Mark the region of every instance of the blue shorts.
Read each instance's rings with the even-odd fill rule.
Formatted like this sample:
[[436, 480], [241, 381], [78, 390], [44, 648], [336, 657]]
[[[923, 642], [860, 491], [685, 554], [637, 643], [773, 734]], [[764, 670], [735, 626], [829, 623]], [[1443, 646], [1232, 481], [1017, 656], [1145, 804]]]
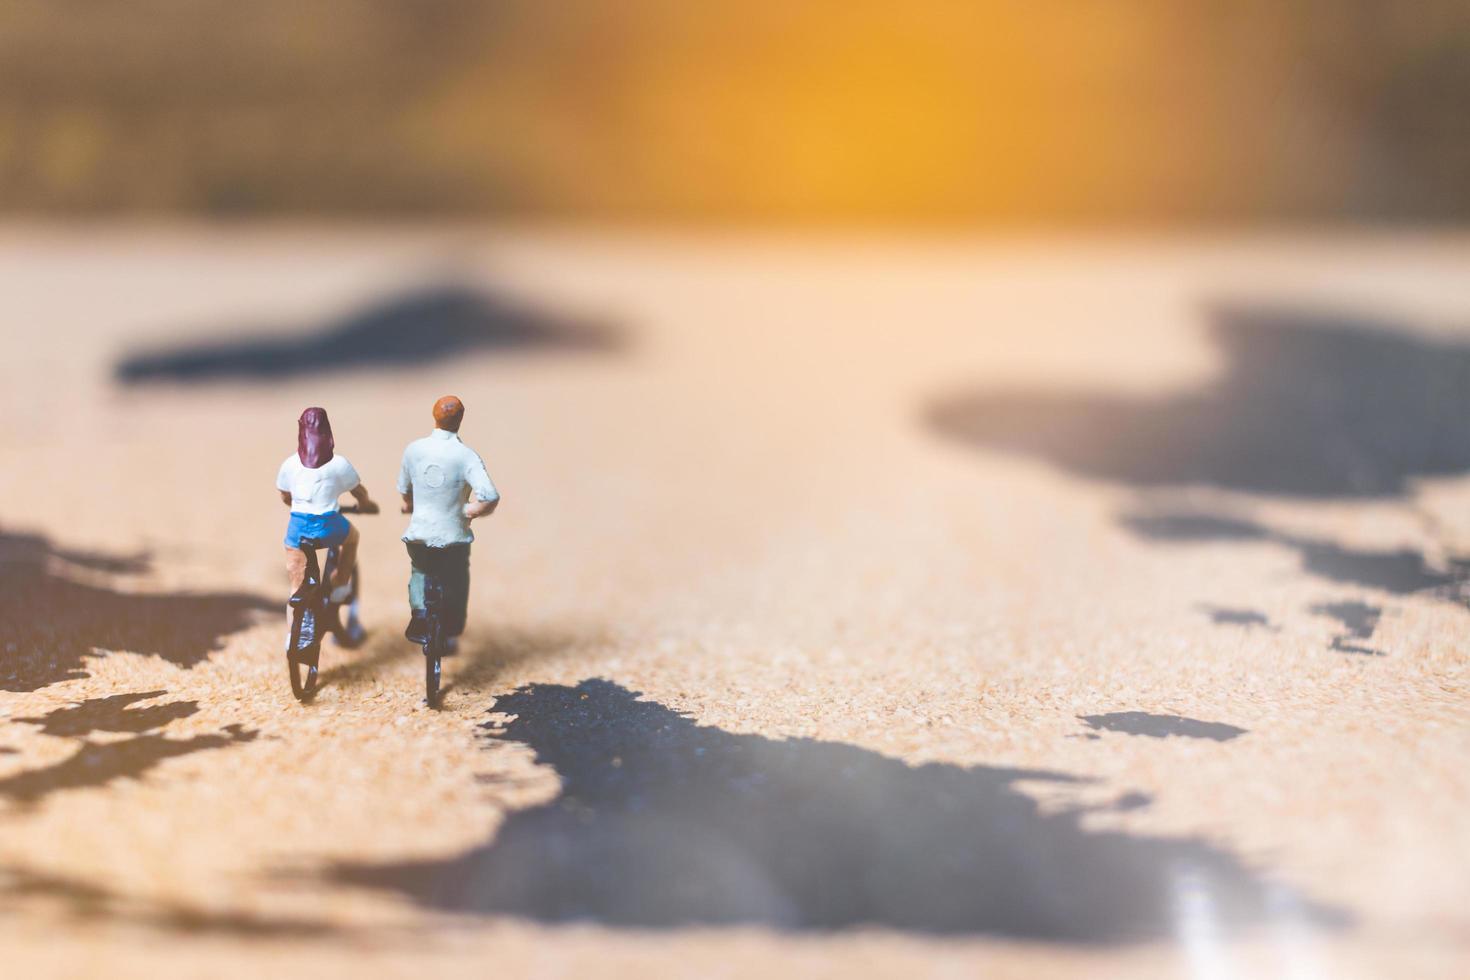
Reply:
[[300, 548], [302, 538], [315, 538], [327, 546], [340, 546], [351, 531], [351, 524], [338, 510], [323, 514], [307, 514], [293, 511], [290, 516], [284, 541], [286, 548]]

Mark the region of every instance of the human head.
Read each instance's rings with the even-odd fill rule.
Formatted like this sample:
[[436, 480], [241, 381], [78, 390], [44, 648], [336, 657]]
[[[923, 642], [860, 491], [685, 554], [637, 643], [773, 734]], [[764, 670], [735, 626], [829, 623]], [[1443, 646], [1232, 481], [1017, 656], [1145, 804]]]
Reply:
[[464, 405], [458, 397], [451, 395], [446, 395], [436, 401], [433, 408], [433, 415], [436, 427], [451, 432], [457, 432], [462, 422], [464, 413]]
[[308, 407], [301, 415], [298, 421], [298, 442], [297, 455], [303, 466], [314, 469], [329, 463], [334, 456], [334, 441], [330, 423], [326, 411], [319, 407]]

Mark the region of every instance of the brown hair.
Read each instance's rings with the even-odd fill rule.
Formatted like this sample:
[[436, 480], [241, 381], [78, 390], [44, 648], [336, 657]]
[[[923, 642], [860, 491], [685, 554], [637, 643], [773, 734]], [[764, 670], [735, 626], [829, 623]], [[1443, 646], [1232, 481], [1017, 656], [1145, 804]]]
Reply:
[[452, 432], [457, 432], [462, 422], [464, 413], [464, 405], [458, 397], [451, 395], [446, 395], [437, 400], [433, 408], [433, 415], [436, 427]]
[[319, 407], [308, 407], [301, 415], [298, 421], [298, 440], [297, 455], [303, 466], [313, 469], [318, 468], [331, 461], [334, 455], [334, 441], [330, 423], [326, 411]]

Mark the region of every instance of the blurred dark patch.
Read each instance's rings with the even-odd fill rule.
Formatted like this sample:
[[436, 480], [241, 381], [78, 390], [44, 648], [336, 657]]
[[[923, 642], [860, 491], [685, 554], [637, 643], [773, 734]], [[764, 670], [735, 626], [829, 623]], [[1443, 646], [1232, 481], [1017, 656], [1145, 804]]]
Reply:
[[986, 390], [941, 401], [930, 408], [928, 419], [943, 434], [973, 446], [1034, 456], [1077, 474], [1141, 486], [1210, 485], [1233, 490], [1306, 497], [1377, 497], [1401, 494], [1410, 478], [1470, 471], [1470, 346], [1412, 336], [1400, 324], [1360, 316], [1268, 308], [1222, 307], [1212, 310], [1209, 335], [1224, 360], [1218, 379], [1197, 390], [1157, 397]]
[[1453, 589], [1470, 564], [1457, 562], [1451, 572], [1439, 572], [1430, 567], [1422, 553], [1409, 549], [1374, 551], [1356, 549], [1317, 539], [1280, 532], [1244, 519], [1191, 512], [1176, 513], [1161, 512], [1124, 515], [1120, 520], [1124, 527], [1145, 538], [1174, 543], [1187, 543], [1260, 541], [1280, 545], [1297, 551], [1304, 571], [1340, 583], [1364, 586], [1402, 595], [1437, 589], [1445, 598], [1454, 598]]
[[[801, 738], [776, 740], [706, 727], [606, 680], [587, 680], [575, 687], [535, 684], [497, 699], [493, 710], [515, 716], [495, 737], [529, 746], [562, 780], [560, 795], [543, 805], [511, 814], [493, 839], [444, 859], [339, 865], [331, 875], [337, 881], [400, 892], [433, 909], [557, 922], [583, 920], [634, 929], [747, 923], [792, 930], [833, 930], [870, 925], [939, 934], [976, 933], [1080, 943], [1106, 943], [1172, 937], [1180, 887], [1203, 894], [1225, 930], [1263, 920], [1272, 888], [1230, 854], [1200, 839], [1141, 836], [1083, 828], [1084, 807], [1047, 813], [1013, 785], [1020, 780], [1077, 783], [1077, 777], [1042, 771], [932, 764], [915, 766], [852, 746]], [[1323, 924], [1346, 921], [1341, 914], [1313, 906], [1303, 914]], [[1118, 806], [1139, 806], [1147, 800], [1124, 796]]]
[[517, 350], [556, 350], [609, 352], [621, 348], [621, 337], [607, 324], [557, 316], [495, 294], [454, 284], [445, 284], [386, 298], [327, 323], [305, 324], [284, 334], [279, 330], [263, 332], [254, 324], [216, 328], [210, 333], [239, 339], [139, 352], [124, 357], [115, 368], [116, 379], [125, 384], [160, 382], [196, 383], [223, 380], [267, 381], [373, 368], [408, 368], [478, 353]]
[[1181, 716], [1155, 714], [1139, 711], [1127, 711], [1097, 715], [1077, 716], [1093, 730], [1104, 730], [1138, 736], [1165, 738], [1174, 736], [1205, 739], [1216, 741], [1227, 741], [1247, 733], [1247, 730], [1223, 723], [1202, 721]]
[[155, 594], [119, 591], [98, 579], [99, 571], [146, 569], [147, 559], [121, 558], [57, 549], [41, 536], [0, 532], [0, 690], [31, 691], [59, 681], [88, 676], [82, 668], [84, 658], [116, 650], [155, 655], [187, 669], [208, 658], [225, 636], [250, 626], [256, 611], [277, 608], [278, 603], [243, 593]]
[[65, 916], [75, 922], [91, 923], [112, 922], [187, 934], [210, 935], [241, 939], [253, 938], [330, 936], [340, 931], [329, 923], [299, 917], [279, 918], [201, 909], [178, 902], [123, 895], [103, 886], [72, 877], [13, 866], [0, 868], [0, 908], [13, 909], [22, 905], [48, 901], [59, 903]]
[[145, 553], [130, 556], [122, 555], [109, 555], [96, 552], [57, 548], [52, 547], [51, 555], [67, 565], [84, 570], [108, 574], [137, 574], [147, 572], [151, 566], [151, 557]]
[[1322, 604], [1312, 607], [1312, 612], [1336, 619], [1348, 630], [1347, 636], [1360, 639], [1370, 639], [1373, 635], [1383, 612], [1382, 608], [1355, 601]]
[[1125, 515], [1120, 521], [1123, 526], [1144, 537], [1167, 542], [1238, 541], [1271, 540], [1271, 532], [1262, 526], [1244, 519], [1191, 511], [1175, 512], [1160, 511]]
[[42, 733], [53, 736], [83, 736], [96, 731], [140, 733], [163, 727], [172, 721], [193, 715], [198, 710], [196, 701], [180, 701], [138, 708], [132, 706], [138, 702], [158, 697], [168, 693], [165, 689], [88, 699], [78, 705], [55, 709], [41, 717], [18, 717], [13, 721], [41, 726]]
[[253, 741], [259, 733], [229, 724], [218, 733], [175, 740], [159, 735], [138, 735], [119, 741], [100, 743], [84, 742], [76, 752], [60, 762], [37, 769], [25, 771], [0, 779], [0, 797], [22, 806], [32, 806], [51, 794], [65, 790], [100, 787], [120, 778], [137, 778], [171, 758]]
[[1230, 608], [1207, 605], [1199, 607], [1209, 615], [1213, 624], [1218, 625], [1235, 625], [1249, 627], [1261, 626], [1268, 629], [1272, 628], [1268, 616], [1255, 610]]
[[9, 903], [16, 899], [37, 898], [59, 898], [65, 900], [73, 912], [85, 918], [93, 918], [112, 898], [111, 893], [103, 887], [68, 877], [13, 867], [0, 868], [0, 898]]
[[1352, 643], [1347, 637], [1339, 636], [1333, 638], [1329, 648], [1337, 652], [1379, 657], [1388, 656], [1385, 652], [1377, 650], [1358, 644]]
[[1153, 803], [1153, 799], [1150, 795], [1136, 791], [1124, 794], [1106, 808], [1118, 812], [1123, 812], [1145, 808]]
[[1385, 656], [1381, 652], [1352, 641], [1372, 639], [1383, 612], [1383, 608], [1356, 601], [1341, 602], [1320, 604], [1312, 607], [1311, 612], [1335, 619], [1344, 626], [1347, 632], [1333, 638], [1331, 649], [1341, 652], [1373, 656]]

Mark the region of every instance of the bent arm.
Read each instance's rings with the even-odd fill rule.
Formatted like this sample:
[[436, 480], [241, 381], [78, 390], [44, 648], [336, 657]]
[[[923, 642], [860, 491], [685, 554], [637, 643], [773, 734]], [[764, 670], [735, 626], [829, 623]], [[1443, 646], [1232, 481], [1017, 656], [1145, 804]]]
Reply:
[[471, 520], [493, 513], [499, 501], [498, 495], [488, 500], [471, 499], [464, 504], [463, 510], [465, 517]]
[[279, 493], [283, 504], [289, 507], [292, 505], [293, 498], [291, 492], [287, 490], [280, 490]]
[[466, 478], [471, 492], [470, 499], [463, 505], [463, 513], [467, 519], [472, 520], [493, 513], [499, 501], [500, 495], [489, 475], [482, 460], [477, 455], [466, 471]]
[[359, 512], [365, 514], [374, 514], [379, 512], [379, 507], [370, 497], [365, 487], [360, 483], [350, 491], [357, 504]]

